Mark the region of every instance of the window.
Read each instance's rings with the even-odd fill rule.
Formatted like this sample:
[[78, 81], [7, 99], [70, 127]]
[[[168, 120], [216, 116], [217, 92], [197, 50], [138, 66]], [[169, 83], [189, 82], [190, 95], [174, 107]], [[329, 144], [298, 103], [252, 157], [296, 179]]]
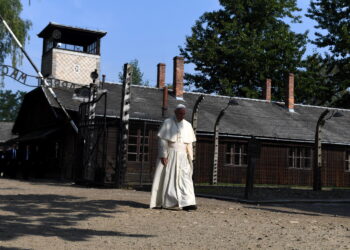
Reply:
[[87, 46], [87, 53], [93, 54], [97, 54], [97, 42], [93, 42], [93, 43]]
[[61, 43], [57, 43], [56, 47], [62, 49], [70, 50], [72, 51], [83, 52], [83, 46], [70, 44]]
[[346, 151], [345, 158], [345, 170], [346, 172], [350, 172], [350, 151]]
[[288, 165], [290, 168], [305, 169], [311, 169], [312, 165], [312, 152], [311, 148], [301, 147], [292, 147], [288, 149]]
[[243, 166], [247, 166], [247, 161], [248, 163], [247, 156], [247, 144], [233, 143], [232, 144], [228, 144], [226, 145], [225, 158], [225, 165], [231, 165], [236, 167]]
[[48, 39], [46, 40], [45, 41], [45, 52], [46, 52], [53, 48], [53, 40], [52, 39]]
[[128, 161], [141, 162], [143, 161], [147, 162], [149, 157], [149, 137], [147, 129], [144, 136], [143, 131], [143, 129], [130, 129], [129, 131], [128, 146]]

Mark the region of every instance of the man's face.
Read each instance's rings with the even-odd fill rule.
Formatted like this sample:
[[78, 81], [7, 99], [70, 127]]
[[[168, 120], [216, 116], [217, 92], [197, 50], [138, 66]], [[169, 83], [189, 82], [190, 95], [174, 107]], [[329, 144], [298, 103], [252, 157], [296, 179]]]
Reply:
[[180, 108], [175, 110], [175, 115], [178, 122], [182, 121], [184, 119], [186, 112], [187, 111], [183, 108]]

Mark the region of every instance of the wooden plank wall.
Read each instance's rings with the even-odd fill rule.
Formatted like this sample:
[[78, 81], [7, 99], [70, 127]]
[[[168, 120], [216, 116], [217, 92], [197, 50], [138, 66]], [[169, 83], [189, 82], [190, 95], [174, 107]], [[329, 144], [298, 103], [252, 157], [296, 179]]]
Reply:
[[106, 149], [106, 156], [105, 177], [105, 183], [112, 184], [116, 183], [116, 172], [115, 172], [117, 157], [117, 149], [118, 133], [118, 129], [116, 125], [117, 124], [109, 124], [106, 139], [107, 146]]
[[[310, 147], [310, 144], [300, 144], [284, 143], [264, 142], [261, 147], [260, 158], [257, 162], [255, 173], [255, 184], [293, 185], [308, 186], [312, 186], [313, 180], [313, 175], [312, 168], [308, 169], [303, 169], [289, 168], [288, 163], [288, 148], [294, 146]], [[322, 170], [322, 180], [323, 186], [346, 187], [350, 187], [350, 173], [344, 171], [345, 167], [345, 147], [329, 146], [323, 146], [324, 166]], [[213, 142], [208, 138], [198, 138], [197, 149], [197, 161], [194, 172], [194, 182], [197, 184], [211, 183], [213, 159]], [[225, 144], [228, 142], [243, 142], [240, 140], [222, 140], [219, 146], [218, 182], [219, 183], [224, 183], [245, 184], [246, 178], [246, 167], [241, 167], [225, 166], [224, 162], [225, 156]]]
[[213, 159], [214, 145], [213, 140], [211, 140], [207, 138], [203, 138], [197, 137], [197, 142], [196, 161], [194, 166], [193, 177], [195, 183], [210, 183], [211, 181], [212, 171]]
[[336, 146], [325, 146], [323, 150], [323, 162], [324, 166], [321, 173], [322, 179], [322, 183], [324, 186], [345, 187], [350, 187], [350, 173], [345, 171], [345, 167], [346, 147]]
[[[261, 144], [260, 158], [257, 162], [255, 173], [255, 184], [297, 185], [306, 186], [312, 186], [313, 177], [312, 168], [308, 169], [296, 169], [288, 167], [288, 147], [297, 146], [310, 147], [310, 144], [299, 144], [275, 142], [265, 142]], [[345, 165], [345, 152], [346, 148], [333, 146], [324, 146], [323, 152], [325, 166], [322, 171], [322, 180], [323, 186], [350, 187], [350, 173], [344, 171]], [[202, 136], [197, 138], [197, 160], [194, 167], [193, 179], [196, 184], [207, 184], [211, 182], [212, 176], [212, 171], [214, 146], [212, 138], [208, 136]], [[249, 141], [229, 139], [221, 139], [219, 148], [218, 183], [226, 183], [245, 184], [246, 180], [246, 167], [241, 167], [225, 166], [224, 162], [225, 158], [225, 149], [226, 143], [241, 142], [246, 143]], [[158, 150], [158, 140], [157, 135], [160, 124], [148, 124], [147, 128], [149, 136], [149, 161], [144, 163], [142, 174], [142, 184], [148, 184], [152, 183], [154, 172], [156, 167]], [[108, 129], [107, 143], [108, 143], [107, 151], [106, 180], [107, 183], [115, 181], [115, 168], [117, 140], [117, 128], [115, 126]], [[128, 184], [140, 184], [141, 174], [141, 162], [128, 162], [127, 167], [126, 180]], [[143, 129], [143, 122], [138, 122], [132, 121], [130, 125], [138, 128]]]
[[[152, 182], [157, 160], [158, 150], [158, 140], [157, 135], [159, 127], [159, 124], [155, 123], [147, 122], [146, 125], [146, 134], [148, 134], [149, 141], [148, 148], [149, 152], [148, 161], [145, 161], [142, 167], [142, 162], [135, 162], [129, 161], [127, 162], [126, 179], [126, 184], [131, 185], [147, 184], [151, 184]], [[144, 121], [130, 121], [130, 127], [132, 126], [139, 129], [143, 131], [144, 125]]]

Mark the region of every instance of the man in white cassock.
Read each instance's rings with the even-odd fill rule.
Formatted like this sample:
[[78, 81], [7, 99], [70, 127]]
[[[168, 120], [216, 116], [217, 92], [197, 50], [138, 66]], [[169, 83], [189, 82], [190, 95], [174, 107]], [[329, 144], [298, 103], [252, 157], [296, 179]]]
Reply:
[[194, 188], [192, 179], [193, 167], [192, 163], [193, 157], [193, 151], [192, 144], [196, 139], [193, 129], [190, 123], [184, 119], [186, 108], [184, 105], [180, 104], [176, 108], [174, 117], [166, 119], [162, 125], [158, 133], [159, 141], [159, 155], [156, 169], [153, 181], [150, 205], [150, 208], [181, 208], [184, 210], [193, 210], [197, 209], [194, 192]]

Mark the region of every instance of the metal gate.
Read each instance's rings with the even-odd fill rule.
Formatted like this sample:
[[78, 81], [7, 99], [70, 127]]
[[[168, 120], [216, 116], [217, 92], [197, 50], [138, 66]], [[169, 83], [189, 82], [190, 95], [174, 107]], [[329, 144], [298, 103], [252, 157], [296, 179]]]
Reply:
[[91, 101], [80, 104], [79, 109], [79, 120], [78, 149], [78, 157], [77, 162], [78, 170], [76, 174], [76, 180], [80, 182], [100, 185], [104, 185], [106, 161], [106, 143], [107, 129], [106, 112], [107, 92], [101, 94], [98, 98], [93, 98], [96, 97], [97, 93], [90, 93], [90, 99]]

